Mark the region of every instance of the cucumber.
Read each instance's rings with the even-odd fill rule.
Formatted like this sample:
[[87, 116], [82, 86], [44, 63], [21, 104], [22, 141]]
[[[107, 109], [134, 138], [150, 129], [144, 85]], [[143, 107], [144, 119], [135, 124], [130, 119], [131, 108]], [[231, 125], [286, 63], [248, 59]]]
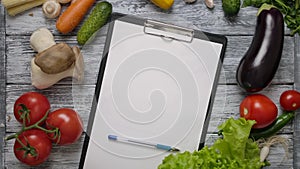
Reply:
[[96, 4], [90, 15], [83, 24], [77, 34], [77, 40], [78, 44], [83, 45], [93, 36], [93, 34], [103, 26], [105, 25], [112, 12], [112, 6], [109, 2], [105, 1], [103, 1]]
[[255, 140], [257, 140], [261, 138], [263, 138], [265, 139], [275, 134], [281, 129], [295, 117], [295, 112], [291, 112], [293, 111], [289, 112], [285, 112], [279, 116], [277, 118], [271, 125], [265, 128], [252, 130], [250, 134], [249, 138], [251, 138]]
[[222, 7], [225, 14], [225, 16], [227, 16], [231, 17], [237, 15], [240, 9], [241, 3], [241, 1], [239, 0], [222, 0]]

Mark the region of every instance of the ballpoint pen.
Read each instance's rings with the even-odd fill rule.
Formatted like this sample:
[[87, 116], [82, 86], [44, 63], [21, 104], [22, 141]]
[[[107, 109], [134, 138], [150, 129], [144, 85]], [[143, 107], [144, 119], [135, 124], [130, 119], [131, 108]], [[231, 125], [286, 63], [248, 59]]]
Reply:
[[108, 139], [110, 140], [122, 142], [126, 143], [130, 143], [131, 144], [143, 146], [156, 148], [159, 149], [173, 152], [180, 151], [178, 148], [172, 147], [167, 145], [154, 143], [147, 142], [139, 140], [137, 140], [121, 137], [114, 135], [108, 135]]

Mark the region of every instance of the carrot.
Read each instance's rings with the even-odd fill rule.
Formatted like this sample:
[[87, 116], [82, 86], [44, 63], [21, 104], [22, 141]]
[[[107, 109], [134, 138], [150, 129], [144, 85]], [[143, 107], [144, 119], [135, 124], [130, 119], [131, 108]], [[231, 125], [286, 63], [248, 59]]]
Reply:
[[93, 5], [96, 0], [76, 0], [75, 2], [70, 4], [70, 5], [61, 15], [58, 19], [56, 23], [56, 27], [58, 31], [64, 34], [66, 34], [72, 31], [81, 21], [84, 17], [88, 11]]

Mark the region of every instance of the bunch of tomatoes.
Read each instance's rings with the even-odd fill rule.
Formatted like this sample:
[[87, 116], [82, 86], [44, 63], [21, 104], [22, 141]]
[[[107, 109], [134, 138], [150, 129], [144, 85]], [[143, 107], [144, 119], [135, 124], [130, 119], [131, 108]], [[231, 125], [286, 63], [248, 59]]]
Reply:
[[[267, 128], [272, 125], [276, 122], [279, 123], [275, 125], [282, 125], [273, 127], [275, 129], [279, 129], [283, 127], [288, 121], [288, 119], [289, 113], [293, 113], [298, 109], [300, 108], [300, 94], [298, 91], [294, 90], [288, 90], [281, 93], [279, 100], [280, 105], [283, 111], [283, 112], [279, 117], [278, 114], [278, 109], [277, 107], [271, 99], [266, 96], [262, 94], [253, 94], [248, 96], [244, 98], [240, 105], [240, 116], [243, 117], [248, 120], [256, 120], [256, 124], [252, 127], [255, 129], [263, 129]], [[295, 116], [290, 116], [290, 118], [291, 118]]]
[[52, 112], [50, 110], [50, 103], [48, 99], [43, 95], [37, 92], [27, 92], [22, 95], [15, 101], [14, 108], [14, 115], [17, 121], [18, 121], [23, 125], [20, 131], [10, 136], [6, 137], [6, 140], [15, 139], [14, 148], [14, 153], [17, 159], [26, 164], [32, 166], [38, 165], [42, 163], [47, 160], [51, 153], [52, 145], [66, 145], [71, 144], [77, 141], [80, 137], [83, 131], [83, 124], [81, 119], [77, 112], [72, 109], [68, 108], [61, 108], [56, 110]]

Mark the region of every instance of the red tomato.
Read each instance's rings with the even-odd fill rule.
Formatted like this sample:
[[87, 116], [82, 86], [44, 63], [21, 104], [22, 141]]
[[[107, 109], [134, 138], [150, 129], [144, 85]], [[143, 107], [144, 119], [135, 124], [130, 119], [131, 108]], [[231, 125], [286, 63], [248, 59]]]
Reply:
[[79, 139], [83, 131], [83, 126], [82, 121], [79, 115], [74, 110], [67, 108], [61, 108], [49, 114], [48, 118], [46, 120], [46, 125], [47, 129], [51, 129], [58, 128], [59, 130], [59, 135], [56, 135], [52, 133], [50, 134], [49, 135], [53, 142], [54, 142], [60, 145], [65, 145], [73, 143]]
[[14, 153], [17, 159], [22, 162], [28, 165], [33, 166], [38, 165], [42, 163], [47, 160], [51, 152], [52, 147], [52, 143], [49, 139], [47, 134], [43, 131], [38, 129], [30, 129], [32, 130], [27, 130], [22, 133], [17, 137], [19, 138], [15, 140], [14, 147]]
[[39, 93], [35, 92], [27, 92], [22, 95], [15, 101], [14, 108], [14, 115], [17, 120], [22, 124], [24, 119], [25, 121], [25, 125], [28, 126], [34, 124], [44, 117], [46, 113], [50, 110], [50, 104], [47, 98], [43, 95]]
[[256, 124], [252, 127], [257, 129], [266, 127], [272, 123], [276, 118], [278, 114], [278, 110], [276, 105], [267, 96], [260, 94], [254, 94], [248, 96], [241, 102], [240, 107], [240, 116], [243, 117], [248, 120], [256, 120]]
[[288, 90], [284, 92], [283, 92], [280, 97], [280, 104], [283, 109], [287, 111], [293, 111], [297, 110], [300, 106], [300, 93], [298, 91], [292, 90]]

